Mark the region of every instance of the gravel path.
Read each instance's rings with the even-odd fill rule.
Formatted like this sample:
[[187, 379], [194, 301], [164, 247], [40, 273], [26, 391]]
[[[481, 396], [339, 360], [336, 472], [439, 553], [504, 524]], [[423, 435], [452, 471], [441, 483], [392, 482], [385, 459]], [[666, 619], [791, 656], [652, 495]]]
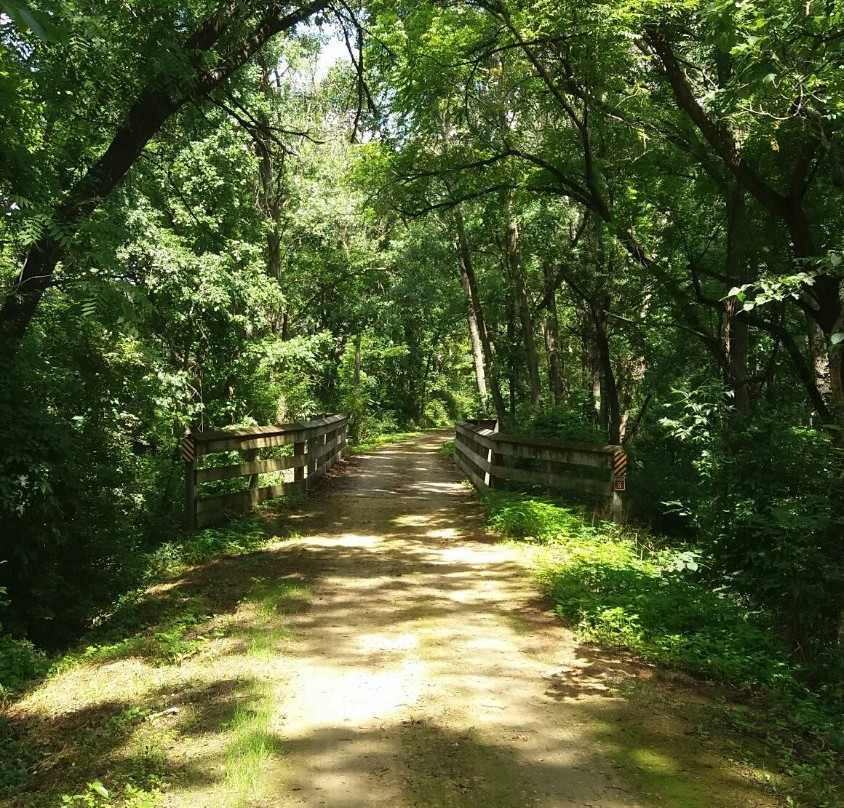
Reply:
[[316, 497], [299, 519], [296, 553], [319, 580], [310, 608], [293, 618], [292, 678], [281, 694], [274, 726], [288, 752], [271, 771], [286, 805], [313, 808], [401, 808], [405, 806], [510, 808], [576, 806], [592, 808], [632, 808], [639, 805], [611, 766], [596, 755], [589, 706], [610, 699], [602, 672], [575, 656], [571, 635], [537, 605], [536, 592], [510, 549], [485, 539], [480, 508], [437, 448], [449, 437], [441, 434], [404, 442], [353, 459], [354, 472]]

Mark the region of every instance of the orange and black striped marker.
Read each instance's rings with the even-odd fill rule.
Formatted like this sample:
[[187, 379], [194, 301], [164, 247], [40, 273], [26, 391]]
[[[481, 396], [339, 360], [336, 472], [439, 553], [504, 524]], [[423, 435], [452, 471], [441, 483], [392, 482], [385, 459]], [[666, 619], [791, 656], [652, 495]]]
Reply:
[[628, 456], [624, 451], [619, 449], [614, 453], [612, 464], [614, 477], [625, 477], [627, 473], [628, 463]]
[[181, 454], [183, 462], [187, 463], [191, 463], [195, 461], [197, 456], [197, 451], [196, 440], [192, 435], [188, 434], [183, 437]]

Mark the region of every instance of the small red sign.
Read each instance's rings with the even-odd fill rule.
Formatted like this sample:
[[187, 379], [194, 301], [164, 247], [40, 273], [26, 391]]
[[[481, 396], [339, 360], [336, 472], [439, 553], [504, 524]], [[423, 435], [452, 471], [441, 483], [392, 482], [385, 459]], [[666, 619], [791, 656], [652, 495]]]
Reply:
[[620, 492], [624, 492], [626, 489], [626, 477], [616, 477], [614, 480], [614, 491]]

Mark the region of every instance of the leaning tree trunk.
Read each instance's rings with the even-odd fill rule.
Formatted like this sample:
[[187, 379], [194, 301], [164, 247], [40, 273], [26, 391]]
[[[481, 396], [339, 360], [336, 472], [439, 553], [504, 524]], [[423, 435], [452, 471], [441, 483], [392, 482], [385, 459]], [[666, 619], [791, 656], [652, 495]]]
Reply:
[[[486, 372], [483, 377], [488, 379], [497, 418], [502, 421], [506, 414], [506, 409], [499, 385], [493, 370], [493, 355], [491, 342], [487, 331], [476, 280], [472, 258], [461, 210], [458, 205], [453, 212], [457, 238], [458, 264], [462, 283], [467, 299], [468, 306], [474, 317]], [[479, 381], [479, 395], [482, 389]]]
[[156, 73], [128, 110], [105, 151], [69, 190], [50, 216], [52, 226], [29, 249], [17, 282], [6, 296], [0, 311], [0, 366], [9, 367], [46, 291], [52, 285], [56, 268], [66, 255], [68, 246], [84, 221], [115, 188], [166, 121], [188, 102], [206, 95], [224, 82], [260, 50], [271, 37], [294, 26], [328, 5], [328, 0], [315, 0], [289, 12], [287, 5], [275, 2], [261, 3], [262, 15], [233, 42], [228, 40], [233, 21], [249, 19], [250, 8], [244, 18], [243, 3], [231, 1], [222, 4], [182, 46], [170, 61], [181, 61], [190, 66], [192, 74], [175, 83], [169, 76]]
[[472, 356], [481, 412], [485, 413], [488, 411], [489, 397], [486, 380], [486, 373], [484, 363], [484, 353], [477, 318], [473, 307], [470, 302], [472, 297], [467, 275], [461, 268], [461, 280], [467, 304], [467, 320]]

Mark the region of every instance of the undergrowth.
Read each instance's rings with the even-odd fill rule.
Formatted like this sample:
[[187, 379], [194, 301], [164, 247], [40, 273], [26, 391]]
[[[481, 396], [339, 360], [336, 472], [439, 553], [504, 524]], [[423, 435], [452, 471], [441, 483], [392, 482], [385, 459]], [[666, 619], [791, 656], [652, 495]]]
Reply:
[[349, 447], [349, 453], [353, 455], [367, 452], [384, 445], [401, 441], [420, 436], [424, 433], [417, 431], [409, 431], [407, 432], [398, 432], [386, 433], [371, 437], [358, 443], [354, 444]]
[[709, 589], [702, 574], [705, 561], [692, 547], [662, 547], [655, 539], [605, 522], [591, 523], [581, 512], [527, 497], [491, 492], [483, 498], [489, 526], [503, 537], [541, 544], [535, 573], [562, 619], [574, 627], [582, 639], [609, 647], [627, 649], [655, 664], [738, 687], [763, 700], [767, 715], [732, 709], [727, 720], [761, 740], [776, 757], [782, 770], [797, 783], [793, 805], [808, 804], [833, 808], [842, 780], [841, 755], [844, 750], [844, 735], [835, 714], [841, 702], [809, 689], [801, 682], [799, 669], [790, 664], [784, 643], [759, 614], [751, 613], [732, 592]]
[[[46, 675], [58, 682], [65, 673], [81, 666], [93, 666], [131, 658], [141, 659], [158, 669], [153, 681], [169, 679], [186, 664], [202, 665], [201, 656], [217, 640], [242, 648], [249, 659], [272, 658], [290, 635], [282, 618], [300, 609], [311, 593], [301, 580], [281, 582], [253, 576], [246, 580], [243, 569], [252, 570], [248, 558], [235, 585], [238, 591], [230, 593], [231, 604], [222, 612], [209, 583], [197, 587], [195, 568], [204, 569], [203, 563], [226, 556], [247, 556], [275, 541], [270, 520], [257, 515], [223, 526], [174, 536], [143, 558], [143, 585], [123, 596], [109, 615], [104, 615], [78, 648], [50, 660], [28, 645], [13, 640], [0, 645], [0, 668], [5, 688], [2, 701], [9, 702]], [[145, 694], [106, 704], [107, 709], [92, 709], [90, 703], [79, 708], [91, 710], [91, 718], [65, 735], [60, 723], [49, 743], [60, 749], [73, 749], [74, 772], [34, 793], [32, 808], [153, 808], [161, 803], [166, 773], [164, 764], [171, 732], [177, 732], [179, 710], [161, 713], [154, 687], [151, 696]], [[259, 682], [246, 689], [230, 720], [219, 727], [229, 734], [223, 774], [224, 790], [232, 795], [231, 806], [249, 804], [264, 760], [277, 751], [268, 724], [273, 713], [272, 684]], [[49, 745], [32, 735], [36, 725], [0, 717], [0, 799], [21, 796]], [[291, 501], [275, 501], [264, 507], [272, 512], [289, 507]], [[229, 608], [248, 618], [242, 628]], [[155, 722], [155, 718], [168, 715], [168, 723]], [[93, 697], [83, 692], [81, 702]]]
[[[277, 539], [267, 531], [268, 522], [259, 513], [222, 526], [191, 532], [179, 533], [144, 556], [139, 562], [138, 587], [125, 593], [117, 600], [112, 611], [98, 620], [90, 637], [96, 642], [52, 659], [26, 641], [0, 635], [0, 702], [11, 698], [30, 682], [83, 661], [107, 661], [134, 655], [162, 664], [176, 662], [193, 654], [208, 639], [197, 634], [194, 627], [208, 617], [197, 600], [172, 590], [168, 600], [169, 612], [155, 612], [153, 621], [144, 618], [150, 607], [144, 590], [151, 584], [175, 578], [191, 567], [220, 556], [237, 556], [252, 552]], [[275, 500], [262, 506], [262, 510], [277, 511], [289, 508], [302, 497], [295, 496]]]

